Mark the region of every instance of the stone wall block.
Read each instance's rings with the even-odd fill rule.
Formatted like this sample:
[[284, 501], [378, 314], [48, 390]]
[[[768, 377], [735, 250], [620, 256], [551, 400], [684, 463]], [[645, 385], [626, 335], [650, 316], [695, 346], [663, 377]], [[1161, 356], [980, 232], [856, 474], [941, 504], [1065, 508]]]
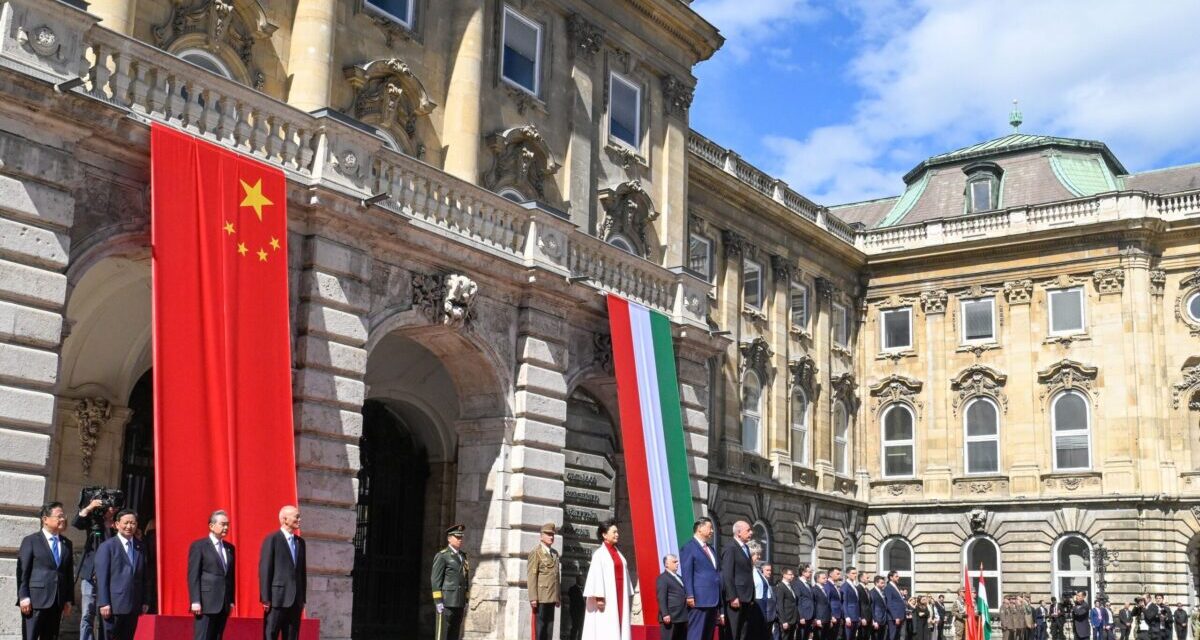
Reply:
[[370, 280], [371, 261], [365, 254], [358, 250], [318, 236], [313, 236], [308, 239], [304, 253], [304, 267], [315, 267], [319, 270], [329, 273], [346, 275], [362, 281]]
[[46, 478], [40, 475], [0, 471], [0, 506], [12, 508], [34, 510], [41, 506], [45, 494]]
[[564, 497], [564, 482], [560, 479], [555, 479], [539, 477], [523, 473], [514, 473], [509, 486], [509, 497], [515, 501], [519, 500], [552, 505], [560, 505]]
[[65, 299], [67, 281], [64, 275], [5, 260], [0, 260], [0, 298], [19, 303], [25, 303], [49, 309], [60, 309]]
[[365, 349], [327, 340], [311, 335], [304, 335], [297, 343], [297, 359], [307, 367], [312, 367], [359, 376], [365, 373], [368, 354]]
[[297, 483], [299, 495], [299, 499], [307, 503], [318, 503], [328, 505], [340, 505], [353, 508], [357, 504], [358, 496], [358, 481], [354, 474], [348, 470], [341, 470], [333, 471], [308, 468], [299, 468], [297, 472]]
[[45, 434], [23, 432], [9, 429], [0, 429], [0, 463], [13, 463], [24, 466], [33, 465], [41, 467], [45, 465], [48, 459], [50, 448], [50, 437]]
[[517, 382], [517, 388], [532, 392], [536, 392], [551, 398], [566, 399], [568, 392], [566, 379], [561, 372], [547, 369], [529, 364], [524, 364], [519, 367]]
[[0, 424], [7, 424], [42, 429], [49, 429], [53, 426], [55, 398], [52, 394], [4, 386], [0, 386]]
[[565, 468], [565, 456], [561, 450], [548, 451], [527, 446], [514, 447], [512, 454], [511, 464], [513, 472], [518, 472], [561, 478]]
[[29, 224], [0, 218], [0, 256], [28, 264], [58, 270], [66, 267], [70, 242], [69, 237], [63, 234], [33, 226]]
[[57, 382], [58, 364], [58, 357], [56, 353], [7, 344], [0, 343], [0, 380], [14, 381], [29, 387], [51, 390]]
[[300, 402], [295, 405], [294, 413], [298, 429], [305, 432], [324, 434], [344, 438], [349, 441], [356, 442], [362, 437], [363, 421], [361, 410], [349, 410], [315, 402]]
[[567, 350], [564, 345], [528, 335], [522, 335], [518, 340], [518, 356], [521, 362], [547, 368], [556, 371], [564, 371], [567, 360]]
[[305, 270], [301, 276], [301, 298], [308, 301], [315, 301], [350, 312], [365, 312], [370, 308], [370, 290], [367, 284], [353, 278], [314, 270]]
[[303, 399], [319, 401], [338, 404], [352, 410], [360, 410], [365, 398], [365, 385], [361, 380], [349, 378], [314, 369], [305, 368], [298, 371], [295, 384], [297, 396]]
[[306, 554], [308, 571], [318, 573], [324, 572], [341, 573], [345, 567], [353, 567], [355, 550], [353, 544], [348, 541], [327, 540], [319, 538], [306, 539]]
[[12, 219], [33, 222], [43, 226], [65, 229], [72, 225], [75, 208], [74, 198], [65, 192], [36, 182], [18, 180], [9, 176], [0, 175], [0, 216]]
[[301, 501], [302, 528], [303, 534], [310, 543], [315, 540], [338, 541], [349, 541], [353, 539], [356, 527], [356, 515], [353, 509], [319, 506]]
[[365, 344], [368, 334], [365, 322], [360, 316], [318, 304], [306, 303], [300, 313], [305, 333], [325, 337], [331, 340], [355, 346], [361, 346]]
[[533, 418], [561, 424], [566, 421], [567, 404], [564, 399], [548, 397], [539, 393], [527, 392], [517, 392], [515, 400], [515, 410], [517, 415], [522, 415], [528, 418]]
[[514, 443], [531, 446], [537, 446], [547, 448], [560, 449], [566, 445], [566, 430], [559, 424], [552, 424], [528, 418], [517, 419], [514, 435]]
[[306, 434], [299, 434], [296, 438], [296, 462], [298, 467], [303, 468], [323, 469], [335, 471], [342, 470], [356, 470], [361, 468], [360, 459], [360, 451], [358, 445], [344, 442], [336, 442], [311, 436]]
[[0, 341], [22, 344], [38, 347], [58, 348], [62, 333], [62, 315], [6, 302], [0, 302]]

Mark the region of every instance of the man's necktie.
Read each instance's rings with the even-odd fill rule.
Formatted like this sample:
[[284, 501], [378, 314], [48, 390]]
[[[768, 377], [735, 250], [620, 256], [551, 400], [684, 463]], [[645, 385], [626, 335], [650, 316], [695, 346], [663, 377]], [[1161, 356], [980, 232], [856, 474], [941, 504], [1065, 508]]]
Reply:
[[127, 556], [131, 566], [136, 566], [135, 559], [135, 552], [134, 547], [131, 541], [125, 541]]
[[291, 555], [294, 566], [297, 562], [297, 549], [296, 536], [292, 535], [289, 539]]
[[750, 554], [747, 546], [745, 545], [741, 545], [743, 551], [747, 558], [749, 558]]
[[215, 542], [215, 548], [223, 569], [227, 569], [227, 561], [224, 553], [223, 546], [220, 542]]
[[51, 548], [54, 559], [56, 566], [59, 566], [61, 562], [58, 536], [52, 536], [51, 541]]

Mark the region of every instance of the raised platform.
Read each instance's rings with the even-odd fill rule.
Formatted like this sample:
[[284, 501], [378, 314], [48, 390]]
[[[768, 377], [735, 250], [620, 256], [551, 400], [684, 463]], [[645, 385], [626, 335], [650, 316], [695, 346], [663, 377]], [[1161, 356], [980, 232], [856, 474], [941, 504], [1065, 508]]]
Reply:
[[[188, 616], [144, 615], [139, 619], [136, 640], [180, 640], [192, 637], [194, 617]], [[263, 640], [263, 618], [229, 618], [224, 635], [225, 640]], [[303, 619], [301, 626], [300, 640], [319, 640], [319, 619]], [[658, 636], [650, 636], [656, 640]]]

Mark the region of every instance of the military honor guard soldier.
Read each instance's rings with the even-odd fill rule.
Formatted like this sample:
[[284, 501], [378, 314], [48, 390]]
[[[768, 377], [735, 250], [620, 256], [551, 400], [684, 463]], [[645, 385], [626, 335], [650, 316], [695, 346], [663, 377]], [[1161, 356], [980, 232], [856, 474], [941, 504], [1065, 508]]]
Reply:
[[546, 523], [540, 530], [540, 542], [529, 554], [527, 564], [527, 587], [533, 615], [534, 636], [535, 640], [552, 640], [556, 611], [560, 604], [560, 578], [561, 568], [559, 554], [553, 547], [556, 531], [555, 523]]
[[436, 631], [435, 640], [460, 640], [462, 633], [462, 623], [464, 611], [469, 595], [469, 568], [465, 552], [461, 549], [466, 526], [459, 524], [447, 529], [447, 547], [435, 555], [431, 575], [432, 594], [437, 614]]

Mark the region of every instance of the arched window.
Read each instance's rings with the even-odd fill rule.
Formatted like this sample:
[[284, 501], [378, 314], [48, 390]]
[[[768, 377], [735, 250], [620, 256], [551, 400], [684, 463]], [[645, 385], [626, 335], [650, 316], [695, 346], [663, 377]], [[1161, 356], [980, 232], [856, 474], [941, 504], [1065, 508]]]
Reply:
[[843, 535], [842, 546], [842, 565], [844, 571], [850, 567], [857, 565], [856, 555], [857, 547], [855, 540], [849, 533]]
[[982, 568], [988, 605], [991, 610], [999, 606], [1002, 590], [1000, 555], [999, 550], [995, 542], [989, 538], [978, 537], [968, 540], [964, 548], [964, 562], [969, 575], [974, 578]]
[[833, 461], [835, 473], [842, 474], [848, 473], [849, 465], [849, 418], [843, 403], [839, 401], [834, 403], [833, 415], [834, 423], [833, 445], [834, 443]]
[[208, 52], [200, 49], [188, 49], [178, 53], [177, 57], [223, 77], [231, 79], [234, 78], [228, 67], [215, 56]]
[[817, 560], [817, 535], [815, 529], [811, 528], [802, 528], [799, 537], [799, 561], [802, 568], [805, 563], [810, 564], [814, 569], [814, 575], [818, 565]]
[[967, 474], [978, 473], [995, 473], [999, 471], [999, 413], [994, 402], [987, 398], [976, 398], [968, 401], [964, 415], [965, 466]]
[[902, 404], [893, 404], [884, 411], [881, 418], [883, 447], [882, 454], [883, 476], [888, 477], [908, 477], [914, 474], [915, 447], [914, 442], [914, 419], [911, 409]]
[[[499, 191], [498, 195], [513, 202], [519, 203], [523, 203], [528, 200], [524, 195], [517, 190], [507, 186]], [[628, 247], [628, 242], [618, 236], [613, 238], [610, 243], [620, 247], [624, 250], [631, 251]], [[617, 244], [616, 240], [625, 243], [625, 246]]]
[[608, 241], [608, 243], [628, 253], [636, 255], [632, 243], [624, 237], [619, 235], [611, 237]]
[[742, 449], [748, 452], [760, 453], [760, 437], [762, 393], [761, 381], [757, 373], [753, 370], [748, 370], [743, 378], [741, 415], [742, 435]]
[[791, 447], [792, 462], [801, 465], [807, 465], [808, 461], [809, 409], [809, 403], [806, 395], [802, 390], [796, 389], [793, 395], [791, 427], [792, 442]]
[[1093, 577], [1091, 566], [1092, 546], [1086, 538], [1077, 534], [1070, 534], [1057, 539], [1052, 552], [1053, 572], [1053, 594], [1061, 600], [1070, 597], [1077, 591], [1085, 591], [1085, 599], [1091, 598]]
[[759, 541], [762, 546], [763, 550], [762, 560], [768, 563], [772, 561], [772, 546], [770, 532], [768, 527], [765, 522], [758, 520], [752, 526], [752, 534], [754, 539]]
[[880, 548], [878, 563], [880, 574], [885, 576], [892, 571], [897, 571], [899, 575], [899, 587], [908, 589], [910, 595], [914, 594], [914, 567], [913, 550], [909, 542], [903, 538], [896, 537], [887, 539]]
[[1054, 398], [1051, 405], [1054, 458], [1054, 470], [1090, 469], [1090, 408], [1087, 399], [1079, 391], [1069, 390], [1061, 393]]

